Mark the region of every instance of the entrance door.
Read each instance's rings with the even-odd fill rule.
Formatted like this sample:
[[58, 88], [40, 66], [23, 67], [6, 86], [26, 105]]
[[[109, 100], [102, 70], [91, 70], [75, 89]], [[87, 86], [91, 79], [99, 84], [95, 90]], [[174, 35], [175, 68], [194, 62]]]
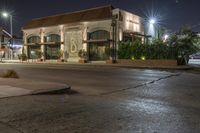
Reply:
[[103, 43], [101, 44], [96, 43], [93, 43], [89, 44], [89, 60], [94, 61], [100, 61], [105, 60], [109, 58], [109, 56], [106, 51], [109, 47], [109, 45]]
[[107, 60], [109, 57], [109, 44], [110, 44], [108, 40], [110, 39], [110, 32], [103, 30], [97, 30], [91, 33], [89, 33], [89, 40], [91, 40], [94, 42], [90, 42], [89, 45], [88, 52], [89, 50], [89, 60], [94, 61], [100, 61]]

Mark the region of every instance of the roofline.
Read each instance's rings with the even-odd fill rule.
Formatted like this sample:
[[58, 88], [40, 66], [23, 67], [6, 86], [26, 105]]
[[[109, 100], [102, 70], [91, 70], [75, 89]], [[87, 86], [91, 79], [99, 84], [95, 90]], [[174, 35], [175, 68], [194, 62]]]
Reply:
[[[50, 27], [62, 25], [73, 24], [75, 23], [73, 22], [74, 23], [68, 23], [58, 24], [60, 25], [57, 24], [49, 26], [38, 27], [34, 28], [26, 28], [24, 29], [24, 27], [21, 28], [22, 32], [23, 30], [27, 30], [37, 29]], [[105, 19], [99, 19], [87, 21], [74, 22], [76, 23], [81, 23], [88, 22], [99, 21], [112, 20], [109, 18]]]
[[77, 11], [68, 12], [66, 13], [62, 13], [54, 15], [43, 17], [39, 18], [35, 18], [31, 20], [38, 20], [48, 18], [54, 17], [58, 16], [71, 14], [76, 13], [83, 12], [84, 11], [88, 11], [101, 8], [107, 7], [111, 7], [112, 10], [115, 9], [112, 5], [103, 5], [105, 6], [101, 6], [90, 8]]
[[141, 16], [133, 12], [129, 11], [119, 8], [115, 8], [115, 9], [119, 9], [119, 11], [121, 11], [129, 13], [138, 17], [143, 20], [144, 20], [144, 17]]

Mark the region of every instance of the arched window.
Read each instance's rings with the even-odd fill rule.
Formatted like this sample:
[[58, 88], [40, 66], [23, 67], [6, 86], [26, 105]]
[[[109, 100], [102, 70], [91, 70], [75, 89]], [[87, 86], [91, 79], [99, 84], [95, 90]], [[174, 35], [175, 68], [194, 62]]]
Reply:
[[51, 34], [45, 37], [44, 38], [44, 42], [60, 42], [61, 38], [60, 39], [60, 35], [56, 34]]
[[90, 32], [89, 39], [92, 40], [96, 40], [105, 39], [109, 39], [110, 37], [110, 33], [108, 31], [102, 30], [97, 30], [99, 31], [95, 31], [91, 33]]
[[30, 36], [29, 38], [28, 36], [27, 43], [40, 43], [41, 39], [39, 36]]

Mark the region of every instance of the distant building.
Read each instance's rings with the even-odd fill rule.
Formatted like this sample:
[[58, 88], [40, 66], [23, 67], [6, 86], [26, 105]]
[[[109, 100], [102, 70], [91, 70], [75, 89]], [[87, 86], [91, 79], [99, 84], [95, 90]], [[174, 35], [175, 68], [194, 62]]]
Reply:
[[11, 37], [9, 33], [2, 28], [0, 28], [0, 58], [9, 59], [17, 59], [17, 55], [20, 54], [21, 54], [22, 44], [23, 44], [22, 42], [22, 38], [16, 37], [14, 36], [12, 40], [13, 40], [13, 43], [11, 43]]
[[0, 58], [9, 58], [10, 52], [11, 54], [10, 43], [10, 39], [11, 37], [7, 34], [5, 33], [2, 27], [0, 27]]
[[59, 58], [58, 51], [63, 51], [63, 58], [67, 61], [76, 62], [80, 59], [78, 55], [78, 52], [83, 49], [83, 50], [87, 51], [88, 55], [87, 59], [90, 61], [106, 60], [112, 57], [113, 59], [116, 54], [110, 55], [106, 54], [106, 49], [110, 48], [114, 49], [114, 54], [118, 47], [118, 42], [125, 40], [134, 40], [135, 38], [139, 38], [144, 41], [144, 25], [143, 18], [129, 12], [109, 6], [102, 6], [104, 7], [99, 7], [75, 12], [62, 14], [35, 19], [32, 20], [22, 27], [23, 33], [24, 51], [28, 56], [28, 58], [33, 58], [36, 51], [42, 51], [44, 55], [42, 58], [45, 60], [53, 60]]

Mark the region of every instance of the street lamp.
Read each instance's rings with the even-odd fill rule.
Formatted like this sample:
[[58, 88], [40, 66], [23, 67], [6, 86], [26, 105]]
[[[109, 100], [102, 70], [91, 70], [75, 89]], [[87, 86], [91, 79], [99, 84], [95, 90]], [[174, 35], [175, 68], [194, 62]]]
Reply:
[[149, 21], [151, 25], [152, 23], [152, 25], [156, 23], [156, 20], [155, 19], [150, 19]]
[[3, 17], [8, 17], [8, 13], [4, 12], [2, 14]]
[[[8, 18], [9, 16], [10, 22], [10, 33], [11, 41], [11, 45], [13, 48], [13, 28], [12, 15], [6, 12], [2, 12], [2, 16], [5, 18]], [[11, 58], [13, 57], [11, 56], [10, 56]]]
[[149, 18], [151, 19], [147, 19], [147, 22], [148, 34], [152, 36], [153, 37], [157, 36], [156, 35], [156, 23], [157, 23], [155, 18]]
[[165, 33], [164, 38], [166, 41], [169, 37], [169, 35], [167, 34], [166, 35]]

